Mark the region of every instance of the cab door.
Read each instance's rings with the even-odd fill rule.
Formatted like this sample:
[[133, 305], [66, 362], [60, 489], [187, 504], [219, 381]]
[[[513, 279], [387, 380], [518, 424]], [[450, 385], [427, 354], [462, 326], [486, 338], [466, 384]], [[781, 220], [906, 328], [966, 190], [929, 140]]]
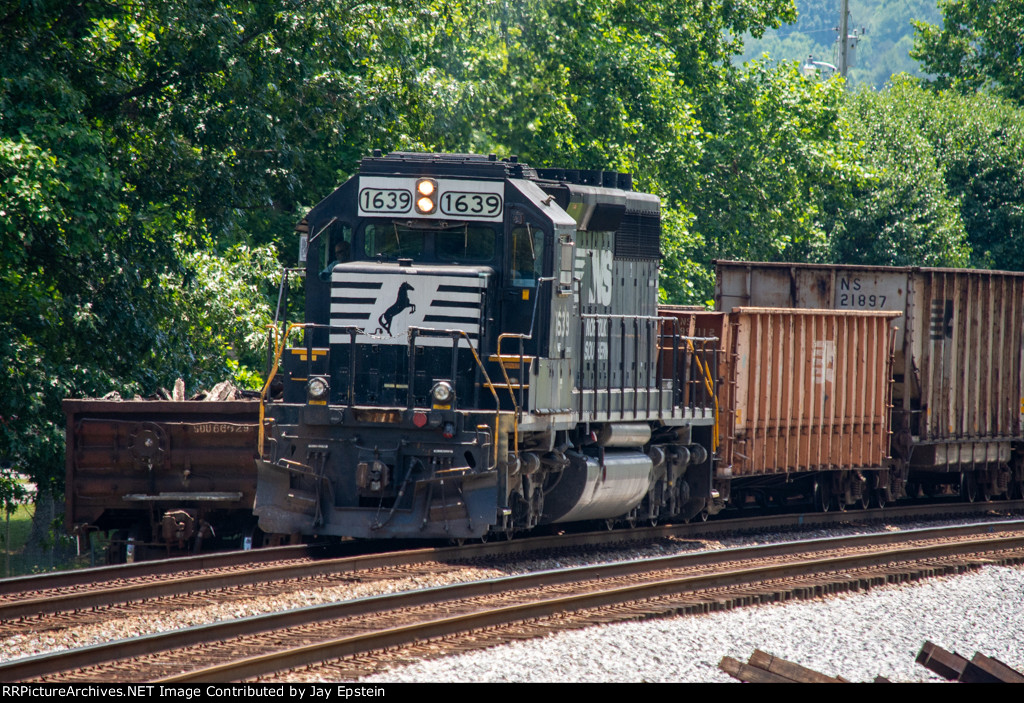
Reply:
[[[548, 317], [546, 301], [550, 300], [552, 282], [550, 278], [551, 235], [550, 229], [531, 218], [522, 210], [515, 209], [507, 225], [503, 268], [504, 288], [502, 296], [501, 327], [502, 333], [530, 335], [532, 330], [532, 340], [524, 342], [524, 353], [533, 356], [540, 351], [537, 345], [547, 327]], [[518, 344], [514, 349], [506, 342], [502, 348], [503, 354], [518, 353]]]

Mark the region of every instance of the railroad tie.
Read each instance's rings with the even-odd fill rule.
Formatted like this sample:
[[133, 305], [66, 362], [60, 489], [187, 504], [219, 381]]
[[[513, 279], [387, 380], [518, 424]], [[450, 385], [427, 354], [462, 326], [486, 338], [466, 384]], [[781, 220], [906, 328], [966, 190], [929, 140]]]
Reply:
[[751, 683], [849, 683], [849, 681], [839, 676], [832, 677], [787, 660], [776, 657], [760, 650], [755, 650], [746, 664], [728, 656], [724, 657], [719, 664], [719, 668], [740, 681]]
[[923, 645], [915, 661], [947, 680], [968, 683], [1024, 683], [1024, 674], [996, 659], [977, 652], [971, 660], [955, 652], [951, 652], [927, 640]]

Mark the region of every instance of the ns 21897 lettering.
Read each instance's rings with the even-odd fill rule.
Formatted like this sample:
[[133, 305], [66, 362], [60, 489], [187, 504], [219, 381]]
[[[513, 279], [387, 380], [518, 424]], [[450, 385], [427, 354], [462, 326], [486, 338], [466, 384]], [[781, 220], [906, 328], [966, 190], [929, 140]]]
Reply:
[[858, 293], [844, 293], [839, 295], [839, 302], [838, 307], [875, 308], [884, 308], [887, 296], [881, 295]]

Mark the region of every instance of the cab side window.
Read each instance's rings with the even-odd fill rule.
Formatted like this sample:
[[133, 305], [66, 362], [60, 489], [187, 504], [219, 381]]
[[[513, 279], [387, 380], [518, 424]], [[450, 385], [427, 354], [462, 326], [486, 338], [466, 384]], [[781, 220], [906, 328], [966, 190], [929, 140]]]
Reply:
[[321, 278], [329, 278], [335, 264], [344, 263], [352, 259], [352, 238], [353, 234], [351, 226], [346, 223], [333, 222], [321, 236], [324, 238], [324, 245], [320, 248], [321, 260]]
[[545, 243], [545, 235], [544, 230], [527, 223], [513, 228], [510, 234], [508, 265], [508, 278], [512, 286], [525, 287], [536, 287], [538, 278], [543, 275], [545, 255], [544, 249]]

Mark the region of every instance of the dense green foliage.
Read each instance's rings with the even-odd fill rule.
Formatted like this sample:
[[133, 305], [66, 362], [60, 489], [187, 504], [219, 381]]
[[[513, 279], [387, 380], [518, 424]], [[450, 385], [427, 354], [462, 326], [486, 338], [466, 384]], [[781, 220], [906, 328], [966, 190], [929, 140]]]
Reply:
[[869, 171], [869, 179], [855, 188], [854, 196], [842, 213], [837, 215], [830, 242], [832, 260], [847, 263], [898, 265], [966, 265], [967, 259], [966, 238], [954, 199], [947, 195], [942, 165], [921, 126], [908, 116], [909, 104], [896, 102], [887, 94], [862, 91], [852, 97], [846, 111], [851, 137], [870, 147], [863, 150], [863, 164]]
[[929, 152], [915, 164], [919, 170], [925, 164], [939, 169], [940, 186], [959, 215], [970, 249], [970, 266], [1024, 271], [1024, 122], [1021, 109], [992, 95], [973, 93], [966, 95], [928, 90], [913, 81], [895, 81], [890, 91], [868, 99], [893, 122], [910, 131], [927, 144]]
[[[1024, 266], [1021, 108], [995, 97], [930, 93], [908, 79], [878, 93], [850, 94], [839, 81], [806, 80], [793, 64], [738, 63], [743, 37], [759, 37], [796, 17], [791, 0], [658, 0], [642, 4], [616, 0], [404, 0], [356, 3], [331, 0], [69, 3], [52, 0], [0, 0], [0, 355], [0, 463], [13, 462], [51, 493], [61, 490], [63, 439], [60, 399], [110, 392], [149, 394], [183, 377], [190, 392], [228, 377], [247, 385], [258, 385], [280, 265], [295, 262], [295, 221], [353, 171], [371, 148], [513, 153], [531, 163], [633, 172], [638, 187], [663, 196], [663, 297], [672, 303], [703, 302], [711, 295], [710, 260], [731, 257], [879, 263]], [[1013, 98], [1013, 71], [994, 68], [1004, 39], [992, 40], [971, 79], [944, 67], [934, 43], [920, 50], [945, 86], [990, 86]]]
[[926, 71], [936, 75], [935, 83], [939, 88], [952, 87], [968, 93], [980, 88], [988, 88], [1020, 105], [1024, 102], [1024, 4], [1018, 0], [939, 0], [938, 6], [944, 18], [941, 26], [924, 22], [916, 22], [917, 31], [911, 56], [920, 61]]

